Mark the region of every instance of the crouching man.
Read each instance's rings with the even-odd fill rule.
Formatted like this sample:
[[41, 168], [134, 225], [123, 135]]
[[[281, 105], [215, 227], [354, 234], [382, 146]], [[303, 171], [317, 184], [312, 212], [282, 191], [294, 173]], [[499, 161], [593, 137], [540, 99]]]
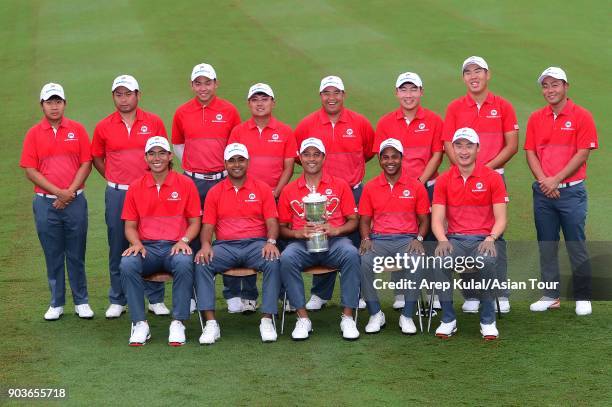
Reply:
[[[495, 270], [497, 255], [495, 243], [506, 227], [506, 203], [508, 199], [505, 187], [500, 174], [482, 164], [476, 162], [480, 144], [478, 135], [472, 128], [459, 128], [452, 137], [452, 147], [456, 164], [439, 177], [435, 187], [432, 209], [432, 229], [439, 243], [434, 254], [443, 258], [444, 267], [449, 263], [458, 265], [460, 259], [467, 263], [468, 257], [472, 257], [477, 273], [472, 273], [472, 279], [464, 278], [466, 282], [471, 281], [477, 290], [467, 290], [466, 299], [473, 295], [478, 296], [481, 304], [480, 319], [481, 334], [487, 340], [497, 339], [498, 335], [495, 320], [495, 310], [493, 290], [477, 284], [491, 284], [496, 275]], [[452, 299], [452, 269], [446, 269], [442, 272], [439, 267], [438, 272], [451, 286], [440, 294], [442, 310], [441, 324], [436, 331], [436, 336], [446, 338], [454, 334], [457, 329], [456, 319]], [[448, 232], [444, 227], [448, 221]]]
[[[195, 274], [198, 309], [206, 319], [206, 324], [199, 340], [201, 344], [212, 344], [220, 338], [220, 328], [215, 318], [215, 275], [236, 267], [252, 268], [263, 273], [263, 303], [261, 309], [263, 315], [260, 325], [260, 333], [263, 342], [274, 342], [278, 338], [272, 319], [277, 312], [277, 303], [280, 286], [279, 252], [276, 246], [279, 228], [275, 201], [269, 185], [264, 182], [253, 179], [247, 176], [249, 156], [246, 146], [239, 143], [231, 143], [225, 149], [224, 154], [225, 168], [229, 176], [211, 188], [205, 200], [202, 232], [200, 236], [202, 247], [195, 256], [196, 268]], [[213, 231], [217, 240], [212, 244]]]
[[172, 170], [172, 155], [167, 138], [155, 136], [149, 139], [145, 147], [145, 159], [151, 171], [132, 184], [127, 192], [122, 214], [122, 218], [125, 222], [125, 235], [131, 246], [123, 252], [120, 267], [122, 287], [127, 297], [128, 307], [132, 322], [132, 330], [129, 342], [130, 346], [143, 346], [150, 337], [150, 330], [145, 318], [144, 301], [144, 286], [142, 277], [163, 270], [171, 272], [173, 276], [173, 320], [170, 325], [168, 344], [172, 346], [182, 346], [185, 342], [185, 328], [182, 322], [188, 319], [191, 294], [193, 287], [193, 253], [188, 243], [198, 235], [200, 226], [201, 205], [197, 189], [190, 179]]

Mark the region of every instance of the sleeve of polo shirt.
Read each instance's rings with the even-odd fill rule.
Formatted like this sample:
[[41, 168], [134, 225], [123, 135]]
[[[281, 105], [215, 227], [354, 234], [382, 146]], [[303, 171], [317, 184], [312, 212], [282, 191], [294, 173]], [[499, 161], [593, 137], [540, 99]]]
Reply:
[[364, 156], [367, 161], [376, 154], [373, 152], [373, 148], [375, 136], [374, 130], [371, 124], [368, 119], [364, 116], [362, 116], [362, 127], [363, 141], [362, 139], [363, 146]]
[[105, 140], [101, 133], [100, 126], [100, 122], [94, 129], [92, 142], [91, 149], [92, 155], [95, 157], [105, 157]]
[[26, 135], [24, 140], [22, 153], [19, 165], [23, 168], [38, 168], [39, 162], [38, 155], [36, 151], [35, 140], [35, 133], [31, 128]]
[[432, 139], [432, 152], [439, 152], [443, 151], [444, 144], [442, 139], [442, 135], [444, 123], [440, 117], [436, 114], [434, 114], [435, 119], [434, 122], [434, 126], [433, 131], [434, 131]]
[[346, 217], [346, 216], [353, 215], [357, 214], [358, 212], [355, 201], [353, 196], [352, 191], [347, 182], [341, 179], [341, 185], [340, 206], [341, 214]]
[[442, 141], [451, 141], [455, 131], [457, 130], [456, 124], [455, 113], [453, 103], [448, 105], [445, 115], [442, 134]]
[[239, 143], [241, 142], [239, 137], [238, 134], [237, 127], [233, 127], [228, 138], [227, 144], [235, 143]]
[[265, 188], [260, 188], [262, 196], [263, 215], [265, 220], [272, 218], [278, 218], [278, 213], [275, 200], [272, 193], [271, 188], [270, 190], [267, 184]]
[[503, 180], [500, 174], [494, 172], [492, 175], [491, 184], [491, 188], [492, 204], [507, 203], [509, 199]]
[[80, 164], [92, 161], [91, 146], [88, 134], [86, 130], [83, 126], [79, 124], [78, 127], [79, 132], [80, 156]]
[[289, 204], [289, 198], [286, 192], [288, 188], [284, 188], [281, 192], [278, 205], [279, 222], [284, 223], [292, 223], [293, 217], [292, 211]]
[[132, 187], [128, 189], [124, 203], [121, 216], [121, 220], [137, 221], [139, 220], [139, 216], [134, 195], [135, 188]]
[[180, 111], [181, 110], [177, 110], [174, 115], [173, 120], [171, 134], [171, 143], [179, 145], [185, 143], [185, 139], [183, 130], [182, 119], [182, 115]]
[[515, 110], [510, 102], [503, 100], [502, 103], [503, 113], [502, 111], [503, 116], [502, 118], [503, 122], [502, 124], [504, 133], [517, 130], [519, 129], [517, 118]]
[[201, 203], [198, 191], [195, 185], [191, 180], [187, 180], [188, 182], [186, 183], [188, 192], [187, 200], [187, 204], [185, 206], [184, 214], [186, 218], [193, 218], [198, 217], [202, 215]]
[[447, 190], [448, 176], [444, 175], [444, 174], [438, 178], [434, 189], [433, 202], [431, 203], [447, 206]]
[[373, 216], [373, 211], [371, 199], [371, 189], [367, 183], [364, 188], [360, 199], [359, 206], [359, 215], [364, 216]]
[[419, 182], [417, 185], [417, 189], [416, 200], [417, 198], [416, 206], [416, 210], [417, 214], [430, 214], [430, 203], [427, 191], [424, 185]]
[[578, 123], [577, 130], [577, 149], [598, 149], [598, 140], [596, 128], [592, 115], [588, 112], [584, 111]]
[[535, 131], [536, 131], [534, 123], [535, 119], [534, 117], [535, 113], [529, 117], [527, 124], [525, 140], [524, 146], [524, 150], [536, 151], [536, 136]]
[[296, 139], [294, 134], [292, 130], [288, 125], [287, 128], [287, 142], [285, 143], [284, 154], [284, 158], [296, 158], [298, 150]]
[[220, 191], [222, 190], [220, 187], [216, 188], [212, 187], [209, 191], [206, 196], [204, 204], [204, 208], [203, 212], [202, 223], [216, 225], [218, 216], [218, 207]]

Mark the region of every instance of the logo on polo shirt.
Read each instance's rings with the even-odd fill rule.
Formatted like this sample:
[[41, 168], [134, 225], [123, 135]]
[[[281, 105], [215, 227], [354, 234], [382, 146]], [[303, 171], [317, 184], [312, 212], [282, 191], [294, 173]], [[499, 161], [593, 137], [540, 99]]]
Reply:
[[247, 200], [244, 201], [246, 202], [258, 202], [258, 200], [255, 193], [250, 193]]
[[272, 139], [274, 140], [278, 140], [279, 136], [279, 135], [275, 133], [275, 134], [272, 135]]
[[216, 114], [215, 118], [216, 119], [211, 122], [217, 122], [222, 123], [227, 122], [223, 119], [223, 115], [221, 113], [217, 113], [219, 114]]
[[423, 130], [425, 127], [425, 123], [420, 123], [418, 127], [419, 129]]
[[497, 119], [495, 118], [500, 118], [499, 114], [498, 116], [498, 111], [494, 109], [492, 109], [487, 117], [488, 118], [492, 118]]
[[332, 195], [333, 192], [331, 188], [329, 188], [325, 190], [325, 194], [328, 195]]
[[561, 130], [570, 131], [575, 129], [572, 127], [572, 123], [571, 121], [567, 121], [564, 123], [564, 127], [561, 128]]
[[175, 191], [171, 193], [167, 200], [172, 201], [176, 201], [181, 200], [181, 199], [178, 192]]
[[472, 192], [486, 192], [486, 189], [483, 183], [482, 182], [478, 182], [475, 184], [475, 188], [477, 189], [472, 189]]
[[69, 132], [66, 137], [68, 137], [63, 141], [77, 141], [77, 140], [74, 133], [73, 132]]
[[143, 134], [145, 134], [149, 133], [149, 129], [148, 128], [146, 125], [142, 125], [144, 126], [141, 126], [140, 132]]
[[429, 130], [426, 125], [426, 123], [420, 123], [417, 130], [414, 131], [417, 132], [428, 132]]
[[343, 136], [344, 137], [349, 138], [353, 138], [355, 137], [353, 129], [349, 128], [348, 128]]
[[271, 135], [271, 139], [268, 140], [268, 142], [277, 143], [282, 142], [282, 140], [280, 140], [280, 138], [279, 134], [275, 133]]
[[407, 189], [403, 191], [401, 196], [398, 197], [401, 199], [412, 199], [411, 192], [411, 191]]

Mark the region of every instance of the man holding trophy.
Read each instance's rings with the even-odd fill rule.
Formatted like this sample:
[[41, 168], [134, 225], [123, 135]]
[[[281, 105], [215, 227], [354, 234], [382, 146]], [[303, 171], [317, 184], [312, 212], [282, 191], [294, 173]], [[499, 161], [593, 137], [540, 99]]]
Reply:
[[297, 309], [297, 321], [291, 337], [295, 340], [306, 340], [313, 328], [305, 307], [304, 285], [301, 273], [304, 268], [319, 265], [331, 267], [341, 272], [341, 301], [343, 308], [340, 327], [345, 340], [356, 340], [360, 335], [353, 317], [353, 309], [358, 306], [360, 279], [360, 259], [358, 251], [346, 236], [357, 229], [358, 223], [357, 208], [350, 188], [347, 182], [322, 171], [326, 151], [322, 141], [316, 138], [306, 138], [301, 144], [299, 151], [304, 173], [301, 177], [287, 185], [282, 191], [278, 206], [281, 237], [290, 241], [280, 258], [283, 284], [286, 288], [290, 303]]

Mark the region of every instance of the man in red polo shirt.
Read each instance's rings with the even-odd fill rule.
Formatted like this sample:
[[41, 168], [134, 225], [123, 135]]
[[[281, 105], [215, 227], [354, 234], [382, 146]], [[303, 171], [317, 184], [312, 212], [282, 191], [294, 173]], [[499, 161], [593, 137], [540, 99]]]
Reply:
[[252, 117], [234, 128], [229, 136], [229, 143], [240, 143], [246, 146], [250, 155], [248, 170], [249, 177], [266, 182], [272, 190], [275, 200], [279, 197], [282, 189], [288, 183], [292, 176], [297, 149], [295, 138], [290, 127], [273, 117], [272, 112], [275, 105], [275, 99], [273, 91], [269, 85], [262, 83], [257, 83], [250, 87], [247, 96], [247, 101]]
[[[358, 205], [362, 190], [362, 180], [365, 174], [365, 165], [375, 154], [372, 147], [374, 138], [374, 131], [368, 119], [362, 115], [344, 107], [344, 100], [346, 96], [343, 81], [338, 76], [328, 76], [322, 79], [319, 89], [322, 107], [304, 118], [297, 126], [295, 131], [296, 141], [299, 146], [307, 138], [314, 137], [323, 141], [327, 152], [325, 163], [325, 170], [331, 175], [345, 180], [352, 189], [354, 200]], [[308, 310], [318, 310], [332, 297], [336, 277], [336, 272], [320, 276], [313, 276], [312, 295], [306, 306]], [[349, 237], [355, 246], [359, 248], [360, 240], [359, 234], [356, 229]]]
[[182, 346], [186, 340], [183, 322], [189, 318], [189, 304], [193, 288], [193, 253], [189, 245], [190, 241], [197, 237], [200, 227], [201, 206], [197, 189], [188, 178], [172, 170], [172, 155], [168, 141], [165, 137], [153, 136], [147, 142], [145, 148], [145, 158], [150, 171], [130, 185], [122, 212], [122, 218], [125, 222], [125, 234], [130, 245], [122, 254], [120, 269], [122, 286], [127, 298], [132, 324], [131, 335], [129, 341], [130, 346], [143, 346], [151, 335], [144, 311], [144, 286], [142, 277], [163, 270], [173, 273], [172, 295], [173, 299], [173, 320], [170, 325], [168, 343], [172, 346]]
[[[167, 136], [163, 122], [157, 115], [141, 110], [138, 106], [141, 96], [138, 82], [131, 75], [119, 75], [113, 82], [111, 89], [116, 111], [98, 123], [94, 131], [92, 145], [93, 165], [107, 182], [105, 194], [105, 217], [109, 249], [109, 262], [110, 286], [108, 295], [110, 304], [106, 312], [106, 318], [118, 318], [125, 310], [127, 302], [122, 289], [119, 268], [122, 253], [130, 244], [125, 238], [124, 225], [121, 215], [126, 193], [130, 184], [144, 175], [148, 167], [142, 156], [142, 152], [148, 139], [153, 136]], [[145, 292], [149, 300], [149, 310], [157, 315], [170, 315], [169, 311], [163, 302], [164, 294], [164, 283], [145, 282]]]
[[[291, 240], [281, 254], [281, 278], [291, 305], [296, 308], [297, 316], [296, 326], [291, 336], [295, 340], [306, 340], [313, 327], [306, 310], [302, 274], [303, 269], [313, 266], [322, 265], [340, 270], [341, 298], [343, 309], [340, 326], [344, 340], [357, 340], [360, 334], [352, 317], [354, 308], [358, 307], [360, 279], [360, 260], [358, 251], [346, 236], [357, 228], [358, 220], [357, 210], [351, 190], [346, 181], [323, 170], [326, 152], [326, 148], [321, 140], [316, 138], [309, 138], [300, 143], [300, 158], [304, 171], [303, 175], [286, 186], [281, 193], [279, 204], [280, 237]], [[311, 193], [317, 193], [331, 199], [338, 199], [337, 208], [323, 225], [318, 225], [307, 222], [295, 212], [291, 205], [294, 200], [299, 202]], [[306, 241], [313, 232], [324, 232], [329, 238], [329, 251], [313, 253], [307, 251]]]
[[[394, 257], [399, 254], [409, 253], [414, 256], [420, 256], [426, 252], [422, 242], [429, 229], [430, 202], [423, 184], [403, 170], [404, 147], [399, 139], [389, 138], [379, 144], [379, 163], [382, 170], [381, 174], [367, 183], [364, 188], [359, 207], [360, 220], [359, 227], [362, 240], [360, 249], [363, 295], [371, 318], [365, 328], [365, 333], [378, 333], [386, 322], [374, 284], [374, 267], [376, 257]], [[402, 290], [403, 310], [399, 320], [399, 325], [403, 334], [416, 334], [416, 327], [412, 319], [422, 272], [422, 266], [394, 273], [402, 277], [399, 281], [412, 281], [415, 287], [411, 289]]]
[[[198, 308], [203, 314], [207, 322], [200, 339], [200, 344], [212, 344], [220, 338], [220, 329], [215, 317], [215, 274], [222, 273], [234, 267], [242, 267], [253, 268], [263, 273], [263, 303], [261, 309], [263, 314], [260, 325], [260, 332], [263, 343], [276, 341], [277, 335], [272, 319], [277, 312], [277, 302], [280, 285], [279, 252], [276, 246], [278, 235], [278, 216], [275, 202], [269, 184], [246, 175], [249, 162], [249, 153], [245, 145], [238, 143], [231, 143], [226, 148], [224, 154], [225, 166], [229, 177], [211, 189], [204, 204], [203, 228], [200, 236], [202, 248], [196, 255], [196, 265], [195, 275], [198, 300]], [[213, 232], [217, 238], [212, 244]]]
[[85, 271], [85, 256], [88, 220], [87, 202], [83, 193], [84, 183], [91, 170], [90, 142], [86, 130], [81, 124], [64, 117], [66, 101], [62, 85], [49, 83], [42, 87], [39, 99], [44, 116], [40, 123], [31, 128], [25, 136], [20, 164], [25, 171], [26, 176], [34, 185], [35, 196], [33, 204], [33, 210], [37, 232], [45, 256], [48, 282], [51, 293], [50, 306], [44, 316], [45, 320], [57, 320], [62, 316], [65, 303], [65, 270], [67, 270], [76, 313], [81, 318], [91, 319], [95, 315], [88, 304], [88, 295]]
[[[192, 178], [198, 189], [202, 204], [204, 204], [206, 195], [210, 188], [227, 176], [224, 166], [223, 153], [232, 129], [241, 122], [239, 113], [235, 106], [228, 101], [216, 96], [219, 83], [215, 69], [209, 64], [204, 63], [194, 66], [191, 75], [191, 87], [195, 97], [178, 108], [174, 114], [171, 138], [175, 153], [181, 161], [185, 174]], [[253, 311], [255, 307], [251, 299], [256, 299], [258, 293], [254, 283], [255, 279], [244, 279], [245, 286], [241, 293], [241, 279], [237, 278], [224, 276], [224, 296], [228, 301], [228, 311], [233, 312], [242, 312], [245, 304]], [[197, 238], [192, 244], [192, 249], [197, 252], [200, 248], [200, 243]], [[245, 298], [244, 305], [241, 297]]]
[[543, 311], [560, 306], [560, 278], [558, 256], [559, 230], [563, 232], [572, 268], [573, 282], [573, 294], [576, 301], [575, 311], [577, 315], [587, 315], [592, 313], [591, 299], [591, 267], [586, 247], [585, 226], [587, 210], [587, 194], [585, 186], [586, 172], [586, 164], [590, 151], [598, 148], [597, 132], [591, 113], [573, 102], [567, 95], [569, 86], [566, 74], [560, 67], [549, 67], [540, 75], [538, 82], [542, 89], [542, 94], [549, 105], [531, 114], [528, 122], [525, 146], [527, 161], [536, 180], [533, 184], [534, 216], [539, 244], [541, 272], [542, 280], [548, 284], [556, 283], [557, 288], [544, 290], [542, 299], [530, 305], [531, 311]]
[[[438, 241], [435, 254], [446, 260], [441, 263], [446, 265], [448, 260], [457, 265], [467, 265], [470, 257], [477, 271], [463, 280], [483, 284], [483, 288], [471, 290], [482, 304], [480, 315], [481, 334], [487, 340], [496, 339], [499, 334], [495, 321], [494, 290], [488, 289], [496, 278], [496, 266], [497, 250], [495, 242], [505, 229], [508, 196], [501, 175], [481, 163], [477, 162], [479, 151], [479, 137], [472, 128], [462, 128], [456, 131], [452, 139], [452, 146], [456, 164], [438, 178], [435, 189], [432, 210], [432, 229]], [[436, 274], [451, 284], [450, 288], [440, 293], [442, 312], [441, 323], [436, 332], [436, 336], [444, 338], [451, 336], [457, 331], [456, 320], [452, 299], [452, 269], [436, 270]]]
[[[445, 146], [445, 151], [452, 164], [456, 163], [452, 146], [452, 137], [457, 129], [467, 127], [474, 129], [479, 136], [481, 142], [478, 157], [478, 162], [504, 175], [504, 165], [518, 152], [518, 125], [515, 111], [513, 107], [507, 100], [490, 92], [488, 86], [491, 76], [487, 62], [479, 56], [471, 56], [464, 61], [462, 67], [463, 80], [467, 89], [466, 95], [453, 101], [448, 105], [444, 121], [444, 125], [442, 138]], [[507, 274], [506, 243], [502, 236], [499, 240], [498, 247], [500, 248], [498, 266], [498, 273], [500, 280], [506, 280]], [[465, 293], [465, 301], [462, 308], [464, 312], [478, 313], [479, 302]], [[499, 299], [500, 311], [505, 313], [510, 311], [510, 304], [508, 299], [509, 291], [505, 289]]]
[[[443, 126], [443, 121], [437, 114], [421, 106], [421, 99], [423, 95], [423, 82], [418, 74], [410, 72], [404, 72], [397, 77], [395, 85], [395, 94], [400, 104], [399, 108], [387, 114], [380, 119], [376, 127], [376, 135], [373, 147], [375, 153], [378, 153], [381, 142], [389, 138], [395, 138], [401, 141], [404, 149], [402, 169], [412, 178], [417, 179], [426, 186], [430, 202], [433, 197], [433, 192], [436, 179], [438, 175], [438, 168], [442, 162], [443, 144], [441, 138]], [[401, 309], [405, 306], [403, 295], [397, 293], [393, 305], [394, 309]], [[428, 232], [424, 239], [428, 241], [436, 240], [432, 233]], [[439, 301], [435, 300], [433, 305], [439, 308]], [[394, 277], [399, 274], [395, 273]]]

